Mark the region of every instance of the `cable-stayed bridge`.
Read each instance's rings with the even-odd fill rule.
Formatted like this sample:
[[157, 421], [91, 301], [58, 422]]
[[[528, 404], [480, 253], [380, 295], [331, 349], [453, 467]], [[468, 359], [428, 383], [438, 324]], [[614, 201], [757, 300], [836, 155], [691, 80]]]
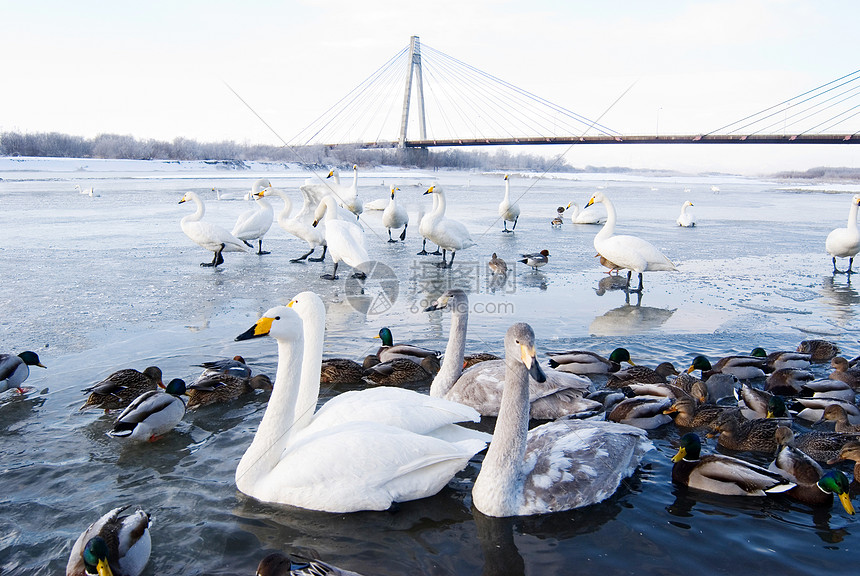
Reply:
[[417, 36], [413, 36], [409, 44], [289, 141], [290, 145], [306, 145], [419, 148], [449, 146], [568, 144], [758, 143], [763, 144], [860, 144], [860, 69], [706, 133], [665, 135], [624, 134], [600, 123], [600, 118], [590, 119], [524, 90], [426, 45], [421, 45]]

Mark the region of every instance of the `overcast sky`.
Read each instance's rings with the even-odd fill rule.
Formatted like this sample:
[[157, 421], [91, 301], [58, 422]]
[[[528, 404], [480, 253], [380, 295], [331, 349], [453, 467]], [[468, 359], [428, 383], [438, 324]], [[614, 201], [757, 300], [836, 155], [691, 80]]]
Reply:
[[[582, 115], [595, 119], [632, 84], [632, 88], [600, 121], [624, 134], [707, 132], [859, 69], [860, 2], [849, 0], [582, 1], [562, 0], [453, 0], [414, 2], [406, 0], [170, 1], [136, 2], [0, 0], [2, 71], [0, 77], [0, 131], [42, 132], [54, 131], [89, 137], [106, 132], [166, 140], [183, 137], [199, 140], [276, 144], [281, 143], [227, 87], [227, 83], [286, 140], [293, 136], [404, 47], [415, 34], [425, 44]], [[545, 148], [545, 154], [562, 154], [572, 165], [605, 165], [760, 173], [825, 165], [860, 167], [860, 146], [606, 146]], [[860, 115], [845, 127], [853, 131], [860, 129]]]

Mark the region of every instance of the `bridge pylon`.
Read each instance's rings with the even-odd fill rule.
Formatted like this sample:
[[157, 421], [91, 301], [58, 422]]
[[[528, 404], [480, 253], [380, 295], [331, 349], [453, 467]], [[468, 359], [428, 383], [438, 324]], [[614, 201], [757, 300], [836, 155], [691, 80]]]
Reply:
[[418, 113], [419, 117], [419, 128], [420, 140], [426, 140], [426, 124], [424, 106], [423, 84], [419, 36], [412, 36], [410, 40], [410, 46], [409, 63], [405, 86], [400, 133], [398, 144], [399, 148], [406, 148], [408, 121], [410, 108], [413, 78], [414, 75], [416, 81]]

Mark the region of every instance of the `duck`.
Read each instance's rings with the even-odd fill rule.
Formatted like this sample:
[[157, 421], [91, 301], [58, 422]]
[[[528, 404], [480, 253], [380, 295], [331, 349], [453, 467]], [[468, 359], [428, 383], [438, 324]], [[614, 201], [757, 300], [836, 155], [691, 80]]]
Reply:
[[481, 417], [474, 409], [401, 388], [379, 387], [340, 393], [317, 409], [325, 322], [325, 307], [317, 294], [307, 291], [296, 295], [287, 306], [272, 307], [248, 330], [236, 337], [240, 341], [269, 336], [276, 340], [278, 347], [278, 364], [273, 391], [253, 440], [238, 464], [235, 476], [237, 488], [243, 493], [260, 501], [334, 513], [389, 509], [395, 502], [403, 502], [435, 495], [480, 451], [486, 448], [490, 435], [459, 426], [458, 422], [477, 422]]
[[692, 397], [686, 396], [676, 398], [669, 408], [664, 411], [664, 414], [674, 415], [674, 421], [677, 426], [684, 428], [706, 428], [710, 429], [712, 425], [720, 416], [724, 412], [731, 409], [723, 406], [711, 405], [696, 406], [696, 404]]
[[550, 367], [557, 370], [578, 374], [607, 374], [619, 371], [621, 362], [626, 362], [632, 366], [635, 366], [630, 357], [629, 351], [624, 348], [616, 348], [610, 354], [608, 359], [594, 352], [581, 350], [574, 350], [563, 352], [548, 353]]
[[188, 400], [186, 408], [190, 410], [217, 403], [226, 403], [235, 400], [245, 393], [254, 390], [272, 390], [272, 382], [266, 374], [259, 374], [249, 378], [242, 378], [228, 373], [214, 374], [198, 378], [187, 387]]
[[796, 485], [784, 493], [788, 498], [813, 506], [832, 506], [834, 493], [838, 496], [846, 512], [854, 516], [854, 509], [850, 499], [850, 484], [844, 473], [838, 470], [831, 470], [825, 473], [817, 462], [802, 451], [790, 444], [781, 444], [769, 469], [782, 475]]
[[244, 358], [240, 355], [236, 355], [231, 358], [212, 361], [208, 361], [195, 365], [204, 368], [201, 377], [214, 373], [227, 374], [237, 377], [244, 378], [250, 378], [252, 372], [251, 368], [247, 365]]
[[641, 365], [635, 365], [610, 374], [606, 387], [611, 388], [621, 388], [632, 382], [643, 383], [654, 383], [658, 384], [667, 382], [667, 377], [677, 373], [677, 371], [670, 362], [663, 362], [653, 369], [649, 367]]
[[573, 209], [570, 218], [571, 224], [599, 224], [606, 218], [605, 211], [599, 210], [596, 204], [586, 209], [580, 209], [576, 202], [570, 202], [565, 209], [565, 211]]
[[853, 404], [856, 396], [856, 392], [849, 384], [844, 381], [826, 378], [820, 378], [804, 384], [801, 388], [800, 395], [814, 398], [843, 400], [842, 401]]
[[860, 410], [853, 402], [841, 400], [837, 398], [815, 397], [798, 397], [793, 400], [802, 407], [797, 413], [798, 418], [815, 423], [820, 421], [826, 408], [831, 405], [838, 405], [843, 408], [851, 424], [860, 424]]
[[809, 368], [811, 361], [811, 355], [792, 351], [775, 351], [768, 354], [762, 347], [756, 347], [750, 352], [750, 356], [761, 357], [765, 358], [767, 367], [766, 371], [772, 372], [779, 369], [786, 368], [790, 368], [805, 369]]
[[[362, 382], [365, 369], [371, 366], [364, 366], [353, 360], [345, 358], [331, 358], [327, 359], [323, 359], [321, 365], [320, 382], [327, 384], [353, 384]], [[378, 360], [372, 364], [378, 363]]]
[[690, 366], [687, 370], [687, 373], [691, 373], [697, 370], [701, 370], [702, 378], [705, 382], [712, 375], [718, 373], [731, 374], [740, 380], [745, 380], [765, 377], [764, 368], [766, 364], [765, 359], [752, 356], [728, 356], [720, 359], [717, 363], [712, 366], [709, 360], [704, 355], [698, 355], [693, 360]]
[[440, 366], [438, 357], [432, 355], [424, 357], [419, 364], [409, 359], [400, 358], [376, 364], [364, 370], [363, 381], [370, 385], [399, 386], [418, 383], [429, 382], [439, 370]]
[[842, 434], [834, 432], [819, 431], [815, 430], [796, 435], [790, 427], [780, 426], [775, 432], [775, 440], [780, 445], [790, 445], [805, 453], [818, 462], [827, 462], [837, 457], [841, 449], [847, 442], [860, 440], [860, 435], [852, 434]]
[[363, 203], [357, 192], [358, 172], [357, 164], [353, 164], [353, 183], [349, 186], [341, 185], [339, 171], [335, 168], [330, 171], [326, 178], [332, 178], [335, 184], [332, 188], [332, 193], [336, 198], [339, 205], [353, 213], [358, 219], [363, 211]]
[[405, 241], [409, 219], [407, 211], [403, 206], [397, 204], [395, 197], [395, 192], [401, 190], [392, 185], [390, 188], [390, 200], [383, 212], [382, 217], [382, 225], [388, 229], [389, 241], [387, 242], [394, 243], [398, 242], [391, 237], [391, 230], [403, 227], [403, 231], [399, 237], [401, 241]]
[[761, 389], [753, 387], [746, 383], [742, 383], [737, 392], [738, 407], [745, 418], [750, 420], [760, 418], [766, 418], [768, 411], [768, 403], [774, 395]]
[[[448, 309], [452, 312], [451, 327], [441, 368], [431, 384], [430, 397], [444, 398], [471, 406], [484, 416], [498, 416], [505, 375], [505, 360], [490, 360], [478, 363], [464, 371], [464, 355], [468, 318], [468, 297], [462, 289], [451, 289], [444, 293], [426, 308], [426, 312]], [[531, 418], [536, 419], [553, 419], [570, 414], [594, 412], [602, 407], [601, 403], [583, 398], [592, 382], [588, 378], [555, 370], [547, 370], [545, 382], [531, 382]]]
[[673, 398], [661, 396], [641, 395], [624, 399], [615, 405], [606, 417], [608, 421], [626, 424], [646, 430], [655, 429], [672, 421], [672, 417], [665, 413], [673, 404]]
[[643, 431], [631, 426], [603, 421], [560, 419], [529, 430], [531, 382], [545, 382], [546, 376], [536, 360], [534, 331], [527, 323], [516, 323], [508, 329], [505, 336], [505, 380], [501, 403], [491, 442], [472, 489], [472, 503], [484, 515], [495, 517], [527, 516], [576, 509], [603, 501], [614, 493], [622, 480], [635, 472], [645, 453], [654, 448]]
[[831, 421], [835, 422], [835, 432], [842, 434], [860, 434], [860, 424], [851, 424], [847, 414], [843, 406], [838, 404], [831, 404], [825, 408], [822, 416], [822, 420]]
[[713, 422], [711, 435], [719, 435], [718, 444], [728, 449], [738, 451], [748, 451], [765, 452], [773, 454], [778, 446], [774, 436], [776, 429], [780, 426], [780, 422], [774, 419], [743, 420], [739, 411], [726, 411]]
[[314, 215], [313, 227], [317, 227], [325, 216], [325, 238], [329, 253], [334, 263], [332, 274], [324, 274], [319, 277], [324, 279], [333, 280], [338, 279], [337, 272], [338, 265], [342, 261], [356, 270], [353, 276], [357, 278], [363, 278], [367, 275], [362, 269], [370, 260], [366, 246], [364, 231], [355, 223], [341, 219], [337, 212], [337, 206], [333, 197], [327, 195], [321, 201]]
[[231, 232], [233, 236], [239, 239], [249, 247], [253, 247], [250, 241], [257, 240], [258, 244], [257, 255], [265, 255], [271, 252], [261, 250], [263, 237], [269, 230], [274, 220], [274, 213], [271, 205], [260, 192], [264, 189], [272, 187], [268, 179], [258, 179], [252, 187], [252, 198], [255, 202], [255, 207], [240, 214]]
[[860, 388], [860, 368], [851, 368], [847, 359], [840, 356], [836, 356], [830, 361], [833, 372], [830, 373], [829, 378], [834, 380], [838, 380], [847, 384], [854, 389]]
[[[623, 387], [623, 391], [635, 396], [660, 396], [670, 398], [673, 400], [684, 397], [692, 399], [695, 403], [700, 401], [704, 401], [704, 396], [707, 392], [702, 388], [701, 395], [697, 397], [694, 392], [686, 391], [682, 388], [671, 383], [640, 383], [632, 382]], [[609, 394], [615, 391], [612, 389], [604, 388]]]
[[535, 272], [539, 268], [547, 264], [550, 254], [548, 250], [544, 249], [537, 253], [523, 254], [521, 256], [520, 262], [530, 266]]
[[[833, 270], [833, 274], [844, 273], [849, 275], [852, 273], [853, 259], [860, 250], [860, 230], [857, 223], [858, 206], [860, 206], [860, 194], [855, 194], [852, 198], [848, 216], [847, 226], [844, 228], [838, 228], [831, 231], [828, 235], [825, 242], [825, 248], [827, 252], [832, 258]], [[838, 270], [836, 262], [837, 258], [849, 258], [848, 268], [845, 270]]]
[[551, 220], [551, 226], [554, 228], [560, 228], [563, 224], [564, 220], [563, 218], [563, 214], [565, 210], [565, 207], [561, 206], [557, 208], [556, 216]]
[[393, 335], [389, 327], [382, 327], [374, 338], [382, 340], [382, 344], [377, 350], [375, 355], [380, 362], [388, 362], [397, 359], [405, 359], [419, 365], [426, 357], [434, 357], [438, 359], [440, 355], [439, 351], [408, 344], [401, 344], [395, 345], [393, 341]]
[[502, 259], [494, 252], [491, 258], [488, 263], [488, 268], [493, 275], [498, 275], [502, 276], [506, 275], [508, 270], [506, 262]]
[[180, 222], [182, 231], [193, 241], [204, 249], [213, 251], [214, 255], [212, 262], [200, 264], [205, 267], [217, 267], [224, 262], [222, 252], [247, 252], [247, 246], [244, 242], [237, 238], [229, 231], [217, 225], [202, 221], [205, 211], [205, 206], [203, 202], [195, 192], [189, 191], [184, 194], [178, 203], [194, 202], [196, 206], [196, 211], [182, 218]]
[[603, 203], [607, 211], [607, 219], [601, 230], [594, 238], [594, 248], [602, 256], [619, 267], [628, 270], [628, 290], [632, 272], [637, 272], [639, 277], [639, 286], [635, 291], [642, 292], [642, 276], [644, 271], [675, 271], [676, 267], [671, 261], [650, 243], [638, 237], [629, 235], [615, 235], [616, 218], [616, 212], [613, 204], [603, 192], [598, 191], [588, 201], [586, 208], [598, 202]]
[[157, 366], [149, 366], [143, 372], [129, 368], [116, 371], [101, 381], [83, 390], [84, 394], [89, 392], [89, 396], [79, 410], [83, 410], [93, 407], [101, 408], [106, 411], [126, 408], [132, 401], [145, 392], [158, 390], [156, 389], [165, 387], [162, 381], [162, 372]]
[[840, 353], [839, 347], [834, 343], [827, 340], [819, 339], [802, 340], [795, 351], [801, 353], [810, 354], [810, 362], [815, 363], [820, 363], [829, 362]]
[[[426, 237], [442, 249], [443, 260], [438, 266], [442, 268], [451, 268], [456, 252], [475, 245], [466, 227], [458, 221], [445, 216], [446, 210], [446, 199], [443, 189], [438, 185], [433, 185], [423, 194], [434, 194], [438, 196], [438, 201], [431, 216], [429, 227]], [[446, 254], [449, 250], [451, 254], [451, 261], [446, 263]]]
[[0, 355], [0, 392], [4, 392], [10, 389], [15, 389], [21, 394], [25, 393], [25, 389], [22, 385], [27, 379], [30, 373], [29, 366], [36, 366], [46, 368], [41, 362], [37, 353], [27, 350], [16, 355], [5, 353]]
[[310, 559], [294, 554], [286, 555], [279, 552], [275, 552], [268, 555], [261, 560], [256, 571], [256, 576], [362, 576], [355, 572], [343, 569], [317, 559]]
[[796, 368], [781, 368], [766, 376], [765, 390], [774, 394], [786, 396], [793, 396], [799, 394], [805, 385], [815, 380], [815, 375], [807, 370]]
[[710, 493], [733, 496], [765, 496], [769, 493], [781, 493], [793, 488], [795, 484], [787, 480], [783, 476], [756, 465], [734, 457], [719, 454], [701, 455], [701, 438], [694, 432], [688, 432], [681, 437], [678, 451], [673, 457], [672, 480], [675, 484]]
[[500, 360], [500, 357], [494, 354], [487, 352], [479, 352], [475, 353], [469, 354], [464, 354], [463, 370], [481, 362], [492, 360]]
[[174, 379], [169, 382], [164, 391], [156, 390], [145, 392], [133, 400], [120, 414], [108, 434], [113, 437], [128, 439], [144, 442], [156, 441], [160, 436], [171, 430], [180, 422], [186, 411], [186, 405], [181, 396], [186, 394], [185, 382], [181, 379]]
[[[316, 227], [312, 226], [310, 222], [303, 219], [298, 216], [292, 217], [292, 201], [284, 191], [274, 188], [265, 188], [258, 193], [262, 197], [276, 195], [284, 201], [284, 207], [277, 217], [277, 223], [284, 231], [306, 242], [309, 250], [301, 256], [291, 259], [290, 262], [297, 263], [307, 260], [320, 262], [324, 260], [327, 250], [327, 246], [325, 238], [325, 225], [321, 224]], [[318, 247], [322, 247], [322, 254], [318, 257], [310, 257]]]
[[827, 464], [831, 466], [843, 461], [854, 461], [852, 488], [852, 493], [857, 493], [860, 488], [860, 441], [855, 440], [847, 442], [841, 447], [837, 456], [827, 461]]
[[90, 525], [77, 539], [72, 547], [66, 569], [66, 576], [84, 576], [97, 573], [103, 576], [137, 576], [142, 573], [149, 560], [151, 552], [150, 515], [141, 509], [127, 515], [120, 515], [130, 507], [126, 505], [112, 509]]
[[694, 216], [687, 209], [693, 206], [692, 202], [686, 201], [682, 206], [680, 214], [676, 221], [677, 224], [682, 227], [696, 227], [696, 222]]
[[[514, 233], [520, 213], [520, 208], [516, 201], [511, 202], [510, 195], [510, 177], [507, 173], [504, 177], [505, 185], [505, 194], [503, 199], [498, 208], [498, 215], [503, 221], [504, 226], [503, 233]], [[507, 228], [507, 222], [513, 222], [513, 226], [509, 231]]]
[[[621, 268], [622, 267], [608, 260], [600, 254], [596, 254], [595, 257], [599, 258], [600, 265], [608, 269], [605, 273], [614, 279], [617, 277], [618, 273]], [[626, 289], [630, 287], [626, 284], [622, 288]]]

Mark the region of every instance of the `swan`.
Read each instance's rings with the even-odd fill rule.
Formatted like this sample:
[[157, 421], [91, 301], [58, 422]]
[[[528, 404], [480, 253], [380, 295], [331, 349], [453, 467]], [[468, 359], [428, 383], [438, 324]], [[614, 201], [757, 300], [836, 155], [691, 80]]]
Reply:
[[316, 211], [312, 226], [317, 227], [320, 223], [322, 218], [325, 217], [325, 241], [334, 264], [333, 273], [321, 275], [322, 279], [337, 280], [337, 269], [341, 260], [356, 270], [353, 277], [362, 278], [366, 274], [359, 269], [370, 260], [366, 247], [364, 231], [355, 223], [340, 219], [337, 210], [337, 204], [332, 196], [327, 196], [321, 200], [320, 204]]
[[81, 187], [82, 186], [76, 184], [76, 189], [80, 194], [89, 196], [90, 197], [99, 197], [99, 194], [94, 193], [94, 189], [95, 188], [91, 187], [85, 189]]
[[91, 574], [122, 576], [137, 576], [144, 570], [151, 553], [150, 516], [141, 509], [130, 515], [120, 516], [129, 506], [123, 506], [111, 510], [89, 526], [78, 538], [72, 548], [66, 569], [66, 576], [84, 576]]
[[[465, 344], [468, 320], [468, 298], [465, 292], [459, 289], [453, 289], [446, 292], [424, 311], [432, 311], [450, 308], [452, 312], [451, 328], [441, 368], [431, 384], [430, 396], [459, 402], [473, 407], [484, 416], [497, 416], [499, 409], [505, 375], [505, 360], [487, 360], [463, 370]], [[598, 410], [603, 405], [582, 397], [592, 382], [588, 378], [554, 370], [547, 370], [545, 382], [530, 381], [531, 419], [552, 419], [571, 414]]]
[[687, 208], [693, 206], [692, 202], [686, 201], [683, 205], [679, 216], [676, 221], [679, 226], [684, 227], [694, 227], [696, 224], [695, 220], [692, 214], [687, 211]]
[[383, 212], [382, 217], [382, 223], [388, 230], [389, 238], [389, 242], [397, 242], [391, 238], [391, 228], [395, 229], [403, 227], [403, 231], [400, 237], [401, 241], [405, 241], [409, 218], [405, 208], [397, 204], [395, 198], [395, 191], [400, 190], [394, 186], [390, 186], [390, 200]]
[[[504, 178], [505, 182], [505, 194], [503, 199], [498, 208], [498, 214], [501, 219], [503, 219], [504, 228], [503, 232], [508, 233], [508, 232], [513, 233], [515, 229], [520, 213], [520, 208], [516, 201], [511, 202], [510, 195], [510, 179], [507, 173]], [[510, 221], [514, 223], [511, 230], [507, 230], [507, 222]]]
[[[319, 225], [315, 227], [297, 217], [289, 218], [292, 211], [292, 203], [288, 195], [279, 189], [267, 188], [259, 192], [261, 197], [273, 195], [279, 196], [284, 201], [284, 208], [278, 215], [277, 221], [279, 226], [288, 233], [306, 242], [310, 250], [300, 257], [289, 260], [294, 263], [301, 262], [306, 259], [319, 262], [324, 260], [327, 250], [327, 245], [325, 239], [325, 225]], [[309, 258], [319, 245], [323, 247], [322, 255], [318, 258]]]
[[421, 251], [418, 252], [417, 255], [426, 255], [428, 254], [441, 255], [438, 245], [435, 252], [429, 254], [426, 250], [426, 243], [428, 239], [428, 235], [431, 229], [432, 225], [436, 218], [435, 214], [438, 204], [440, 198], [436, 195], [432, 195], [432, 207], [431, 212], [423, 215], [419, 213], [419, 233], [423, 238]]
[[204, 203], [195, 192], [186, 192], [178, 203], [193, 201], [196, 205], [196, 212], [182, 218], [180, 224], [183, 231], [190, 239], [205, 249], [213, 251], [214, 255], [212, 263], [200, 263], [205, 267], [216, 267], [224, 262], [221, 252], [247, 252], [247, 246], [226, 229], [216, 225], [201, 221], [205, 211]]
[[353, 213], [357, 218], [363, 213], [363, 202], [358, 196], [357, 190], [358, 174], [357, 164], [353, 164], [353, 169], [354, 175], [352, 184], [349, 186], [343, 186], [340, 181], [340, 175], [336, 168], [332, 169], [326, 178], [333, 178], [335, 185], [332, 193], [336, 196], [338, 204]]
[[25, 390], [21, 385], [29, 376], [29, 366], [37, 366], [47, 368], [41, 362], [37, 354], [32, 351], [25, 351], [17, 355], [9, 354], [0, 354], [0, 393], [15, 387], [19, 393], [23, 394]]
[[[443, 260], [438, 266], [444, 268], [452, 266], [455, 254], [458, 251], [476, 245], [465, 226], [458, 221], [445, 217], [446, 205], [445, 194], [440, 186], [436, 185], [430, 187], [424, 194], [434, 194], [439, 197], [432, 213], [426, 237], [439, 246], [442, 250]], [[446, 251], [452, 252], [451, 262], [446, 262]]]
[[650, 243], [636, 236], [624, 235], [614, 235], [616, 220], [616, 213], [613, 203], [601, 192], [597, 192], [591, 197], [586, 206], [591, 206], [596, 203], [603, 203], [607, 211], [607, 219], [602, 229], [595, 237], [593, 243], [594, 247], [601, 256], [619, 268], [628, 269], [628, 289], [632, 272], [637, 272], [639, 276], [639, 286], [636, 292], [642, 292], [642, 272], [647, 271], [676, 271], [675, 265]]
[[586, 209], [580, 209], [576, 202], [571, 202], [567, 205], [566, 210], [573, 208], [573, 211], [570, 217], [571, 224], [598, 224], [607, 218], [604, 210], [599, 210], [596, 204]]
[[176, 426], [180, 422], [186, 411], [185, 401], [180, 396], [186, 394], [185, 383], [182, 379], [173, 379], [166, 387], [164, 392], [157, 390], [153, 390], [143, 393], [128, 405], [118, 417], [112, 430], [107, 433], [111, 436], [141, 441], [153, 441]]
[[262, 251], [262, 237], [267, 233], [273, 222], [273, 208], [261, 193], [263, 189], [272, 188], [268, 179], [259, 179], [254, 184], [252, 190], [252, 198], [255, 202], [255, 207], [240, 214], [231, 233], [251, 248], [250, 240], [258, 240], [258, 249], [256, 253], [261, 256], [271, 252]]
[[[858, 206], [860, 206], [860, 194], [853, 196], [848, 217], [847, 228], [836, 228], [828, 234], [825, 244], [826, 251], [832, 256], [833, 268], [833, 273], [845, 273], [850, 275], [852, 272], [853, 258], [860, 252], [860, 230], [857, 223]], [[837, 269], [836, 262], [836, 257], [843, 258], [849, 258], [849, 265], [846, 271], [841, 271]]]
[[536, 359], [534, 332], [528, 324], [518, 323], [509, 328], [505, 337], [505, 384], [493, 437], [472, 490], [474, 507], [487, 516], [499, 517], [520, 516], [549, 513], [573, 509], [603, 501], [614, 493], [623, 479], [635, 471], [644, 453], [654, 448], [643, 431], [633, 427], [609, 422], [562, 419], [529, 430], [530, 381], [544, 382], [546, 378]]
[[[288, 304], [269, 309], [256, 324], [236, 339], [243, 340], [269, 335], [276, 339], [278, 346], [278, 365], [273, 392], [253, 440], [236, 469], [236, 483], [240, 491], [259, 500], [336, 513], [387, 509], [394, 503], [431, 496], [441, 490], [455, 474], [465, 467], [471, 457], [486, 446], [486, 435], [453, 425], [455, 421], [478, 420], [477, 412], [453, 403], [441, 404], [417, 392], [385, 387], [345, 393], [332, 399], [314, 413], [318, 395], [325, 309], [317, 294], [303, 291]], [[456, 438], [450, 441], [441, 437], [447, 434]]]

